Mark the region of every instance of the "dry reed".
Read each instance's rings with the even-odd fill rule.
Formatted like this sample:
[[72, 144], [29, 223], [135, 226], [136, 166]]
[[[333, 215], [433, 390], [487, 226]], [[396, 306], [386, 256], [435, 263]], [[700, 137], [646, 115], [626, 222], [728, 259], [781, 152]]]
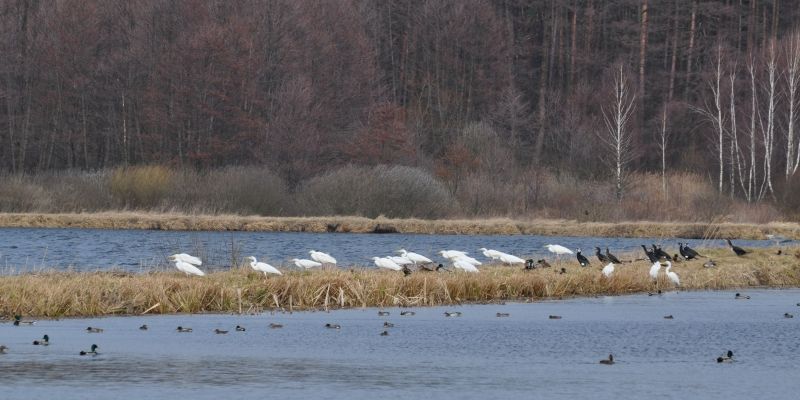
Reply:
[[[563, 297], [631, 294], [671, 288], [671, 283], [663, 277], [655, 284], [648, 277], [649, 264], [643, 261], [618, 265], [614, 277], [607, 279], [601, 276], [599, 263], [583, 269], [571, 260], [555, 264], [554, 268], [525, 271], [519, 267], [485, 266], [479, 274], [456, 272], [417, 272], [407, 277], [398, 272], [369, 269], [335, 269], [312, 271], [286, 271], [284, 276], [266, 278], [246, 268], [239, 267], [201, 277], [188, 277], [176, 272], [133, 274], [118, 272], [58, 272], [34, 273], [0, 277], [0, 315], [20, 315], [44, 317], [89, 316], [152, 313], [204, 313], [260, 312], [270, 310], [319, 310], [356, 307], [423, 306], [506, 301], [527, 301]], [[701, 251], [716, 260], [718, 268], [704, 269], [702, 261], [676, 263], [672, 269], [680, 275], [683, 289], [698, 290], [755, 287], [800, 287], [800, 261], [793, 255], [775, 255], [775, 249], [765, 249], [741, 258], [732, 255], [727, 248]], [[562, 266], [568, 270], [564, 275], [557, 272]]]
[[765, 239], [767, 233], [800, 240], [800, 224], [787, 222], [775, 222], [762, 224], [735, 223], [714, 221], [706, 223], [637, 221], [615, 223], [607, 222], [583, 222], [571, 220], [553, 220], [535, 219], [519, 220], [503, 218], [491, 219], [461, 219], [439, 220], [371, 218], [359, 217], [273, 217], [222, 215], [193, 215], [172, 213], [118, 212], [75, 214], [5, 213], [0, 213], [0, 227], [23, 227], [125, 229], [246, 231], [295, 232], [340, 232], [363, 233], [373, 232], [378, 225], [391, 227], [400, 233], [441, 234], [486, 234], [570, 236], [629, 237], [659, 237], [705, 239], [729, 238], [734, 239]]

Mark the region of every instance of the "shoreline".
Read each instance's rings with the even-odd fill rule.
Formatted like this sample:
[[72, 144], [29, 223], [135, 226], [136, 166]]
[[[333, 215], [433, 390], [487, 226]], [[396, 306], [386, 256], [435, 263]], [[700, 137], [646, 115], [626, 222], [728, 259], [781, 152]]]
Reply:
[[100, 212], [96, 213], [55, 214], [35, 213], [0, 213], [0, 228], [57, 228], [206, 231], [278, 232], [412, 234], [517, 235], [625, 237], [665, 237], [687, 239], [710, 239], [723, 238], [753, 240], [765, 240], [768, 233], [788, 239], [800, 239], [800, 224], [793, 222], [774, 222], [763, 224], [719, 222], [655, 222], [649, 221], [607, 222], [584, 222], [572, 220], [544, 219], [510, 219], [506, 218], [437, 220], [373, 218], [346, 216], [300, 217], [271, 217], [228, 215], [197, 215], [169, 213], [120, 212]]
[[[347, 269], [343, 268], [308, 271], [284, 270], [284, 275], [266, 278], [248, 268], [235, 267], [230, 270], [211, 273], [204, 277], [188, 277], [178, 272], [125, 273], [120, 271], [100, 272], [42, 272], [0, 276], [0, 315], [9, 318], [16, 314], [36, 318], [88, 317], [157, 314], [251, 313], [335, 310], [372, 307], [420, 307], [509, 302], [522, 302], [587, 297], [639, 294], [675, 289], [662, 270], [658, 282], [652, 282], [648, 275], [650, 264], [642, 261], [619, 264], [610, 280], [602, 276], [599, 262], [583, 268], [571, 260], [553, 263], [553, 267], [526, 271], [520, 267], [482, 266], [480, 273], [450, 272], [415, 272], [406, 278], [399, 272], [369, 268]], [[737, 257], [728, 249], [701, 249], [718, 263], [716, 268], [703, 268], [704, 260], [675, 263], [672, 270], [680, 275], [682, 290], [730, 290], [752, 288], [800, 288], [800, 258], [793, 255], [798, 248], [790, 249], [792, 254], [776, 255], [776, 248], [756, 250], [744, 257]], [[558, 273], [563, 266], [567, 273]]]

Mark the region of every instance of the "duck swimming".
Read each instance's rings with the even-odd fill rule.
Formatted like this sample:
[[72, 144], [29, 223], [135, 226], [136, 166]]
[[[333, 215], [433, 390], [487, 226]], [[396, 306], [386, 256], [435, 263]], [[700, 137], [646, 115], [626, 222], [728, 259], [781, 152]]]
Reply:
[[325, 325], [326, 328], [331, 329], [341, 329], [341, 326], [339, 324], [335, 324], [327, 323]]
[[793, 314], [791, 314], [787, 312], [787, 313], [784, 314], [784, 318], [792, 318], [794, 317]]
[[399, 314], [402, 316], [411, 316], [415, 315], [415, 312], [413, 311], [403, 311]]
[[549, 315], [548, 319], [562, 319], [562, 317], [558, 315]]
[[217, 334], [227, 334], [229, 331], [226, 330], [216, 329], [213, 331]]
[[717, 363], [730, 363], [734, 361], [733, 358], [733, 352], [730, 350], [728, 350], [727, 353], [722, 356], [721, 356], [716, 359]]
[[674, 319], [673, 315], [667, 315], [662, 318], [666, 319]]
[[235, 328], [235, 331], [239, 332], [243, 332], [247, 329], [239, 325], [238, 324]]
[[33, 345], [40, 345], [45, 346], [49, 345], [49, 337], [46, 333], [41, 340], [35, 340], [33, 341]]
[[272, 323], [270, 323], [269, 326], [269, 328], [274, 329], [282, 328], [283, 326], [282, 324]]
[[387, 328], [396, 326], [394, 324], [387, 321], [385, 321], [383, 325], [383, 326]]
[[98, 355], [97, 349], [100, 348], [95, 344], [93, 344], [90, 351], [80, 351], [79, 355], [83, 356], [88, 355]]
[[13, 324], [14, 326], [27, 325], [32, 325], [36, 323], [36, 321], [24, 321], [20, 318], [23, 318], [19, 315], [15, 315]]
[[510, 317], [510, 313], [502, 313], [498, 312], [497, 314], [496, 312], [496, 317]]
[[599, 361], [600, 364], [609, 365], [613, 365], [615, 362], [612, 354], [609, 354], [608, 359], [604, 359]]
[[176, 330], [178, 332], [183, 333], [187, 333], [192, 332], [192, 328], [185, 328], [181, 326], [178, 326]]
[[86, 330], [89, 333], [102, 333], [104, 330], [100, 328], [87, 327]]
[[458, 311], [445, 311], [444, 314], [447, 317], [458, 317], [462, 316], [462, 312]]
[[384, 331], [380, 333], [380, 336], [387, 336], [389, 335], [388, 331], [384, 330]]
[[390, 314], [390, 312], [388, 311], [378, 311], [378, 316], [389, 316]]
[[4, 345], [0, 345], [0, 354], [5, 354], [8, 349], [9, 348]]
[[736, 293], [735, 295], [735, 299], [750, 299], [750, 296], [748, 295], [741, 295], [740, 293]]
[[144, 324], [140, 326], [139, 329], [140, 330], [148, 330], [148, 326], [145, 324]]

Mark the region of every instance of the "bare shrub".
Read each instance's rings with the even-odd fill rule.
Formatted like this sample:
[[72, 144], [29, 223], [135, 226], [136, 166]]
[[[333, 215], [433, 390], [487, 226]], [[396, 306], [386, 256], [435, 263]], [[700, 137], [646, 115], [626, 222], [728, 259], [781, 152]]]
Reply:
[[277, 174], [266, 168], [260, 167], [230, 167], [209, 172], [204, 178], [201, 187], [207, 190], [206, 196], [202, 196], [199, 203], [216, 210], [235, 213], [267, 215], [284, 215], [288, 212], [291, 202], [286, 183]]
[[382, 215], [393, 218], [400, 217], [439, 218], [447, 215], [454, 209], [454, 201], [443, 184], [426, 171], [412, 167], [380, 165], [372, 168], [348, 166], [308, 180], [298, 192], [298, 196], [303, 199], [303, 212], [312, 215], [361, 215], [373, 218]]
[[162, 166], [151, 165], [153, 166], [139, 166], [118, 168], [113, 171], [110, 178], [110, 192], [119, 205], [132, 208], [151, 209], [160, 204], [168, 193], [173, 180], [174, 171]]
[[113, 208], [113, 199], [110, 191], [108, 171], [88, 172], [76, 170], [68, 170], [43, 173], [34, 177], [35, 182], [46, 189], [51, 199], [47, 208], [38, 211], [57, 212], [76, 212], [109, 210]]
[[36, 184], [29, 182], [22, 176], [7, 176], [0, 176], [0, 211], [5, 212], [27, 212], [40, 210], [48, 208], [51, 200], [46, 190], [42, 187]]

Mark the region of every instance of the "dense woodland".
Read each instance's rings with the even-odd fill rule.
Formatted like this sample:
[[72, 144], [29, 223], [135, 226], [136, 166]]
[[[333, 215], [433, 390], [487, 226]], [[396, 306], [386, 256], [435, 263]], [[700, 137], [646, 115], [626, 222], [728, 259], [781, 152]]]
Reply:
[[[170, 1], [2, 0], [0, 12], [0, 169], [8, 174], [39, 173], [65, 169], [91, 171], [143, 164], [201, 171], [233, 166], [269, 168], [291, 189], [329, 170], [351, 166], [402, 165], [428, 172], [455, 193], [467, 184], [537, 181], [542, 175], [584, 182], [608, 182], [619, 201], [636, 181], [655, 180], [654, 190], [681, 191], [681, 181], [702, 181], [718, 194], [744, 201], [794, 206], [792, 192], [800, 193], [800, 135], [797, 131], [800, 76], [800, 7], [791, 0], [469, 0], [353, 0], [319, 1], [269, 0]], [[459, 196], [462, 206], [469, 208], [468, 197]]]

